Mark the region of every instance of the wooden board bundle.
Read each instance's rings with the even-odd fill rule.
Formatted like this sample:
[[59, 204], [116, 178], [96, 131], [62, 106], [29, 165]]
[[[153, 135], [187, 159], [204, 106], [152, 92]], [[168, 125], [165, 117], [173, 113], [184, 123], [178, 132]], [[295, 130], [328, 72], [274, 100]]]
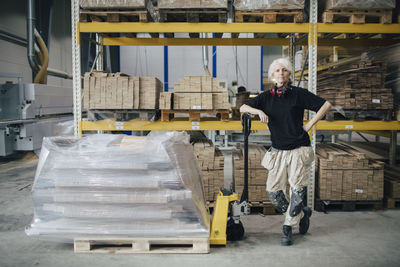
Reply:
[[197, 160], [202, 173], [203, 182], [204, 190], [206, 201], [216, 201], [216, 196], [220, 190], [220, 189], [224, 187], [224, 157], [221, 151], [217, 148], [208, 140], [198, 141], [199, 142], [194, 143], [194, 151], [197, 157]]
[[95, 72], [85, 73], [84, 80], [84, 99], [83, 97], [84, 108], [89, 109], [157, 109], [159, 105], [159, 97], [162, 86], [161, 81], [154, 77], [134, 77], [128, 76], [122, 73], [109, 73], [94, 71]]
[[223, 87], [219, 83], [217, 79], [207, 76], [187, 76], [180, 79], [178, 83], [174, 85], [174, 93], [161, 92], [160, 109], [169, 110], [173, 109], [176, 110], [213, 110], [228, 109], [230, 108], [228, 92], [224, 91]]
[[[266, 193], [266, 184], [268, 172], [261, 164], [262, 159], [267, 151], [262, 145], [253, 144], [249, 144], [249, 162], [248, 179], [249, 201], [254, 202], [264, 202], [268, 200]], [[241, 195], [244, 185], [244, 166], [243, 147], [241, 150], [234, 153], [233, 156], [234, 177], [235, 185], [235, 191]]]
[[386, 110], [393, 109], [393, 94], [391, 89], [384, 88], [384, 83], [386, 67], [386, 64], [381, 61], [376, 61], [364, 60], [357, 63], [348, 64], [334, 69], [323, 72], [318, 75], [317, 94], [332, 103], [333, 105], [338, 106], [344, 109], [363, 109], [374, 110], [381, 109]]
[[383, 178], [384, 174], [383, 163], [367, 158], [365, 154], [359, 152], [343, 144], [317, 144], [317, 151], [316, 172], [317, 184], [317, 195], [320, 200], [382, 200], [383, 196]]

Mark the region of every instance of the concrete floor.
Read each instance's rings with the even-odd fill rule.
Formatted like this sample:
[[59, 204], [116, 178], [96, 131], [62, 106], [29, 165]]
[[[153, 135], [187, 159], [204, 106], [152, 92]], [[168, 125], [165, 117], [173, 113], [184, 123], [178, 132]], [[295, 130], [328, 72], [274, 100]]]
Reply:
[[247, 266], [400, 266], [400, 210], [349, 212], [332, 212], [328, 214], [313, 212], [310, 231], [306, 236], [295, 235], [293, 247], [280, 247], [280, 234], [283, 217], [278, 215], [270, 216], [251, 215], [242, 219], [247, 233], [243, 241], [231, 243], [224, 247], [211, 247], [211, 254], [179, 255], [144, 255], [132, 254], [118, 255], [108, 254], [104, 255], [96, 254], [74, 254], [72, 244], [62, 244], [38, 240], [25, 235], [24, 229], [30, 222], [32, 218], [32, 205], [30, 193], [37, 161], [34, 156], [28, 154], [22, 159], [0, 163], [0, 266], [90, 266], [230, 266], [234, 264], [241, 264]]

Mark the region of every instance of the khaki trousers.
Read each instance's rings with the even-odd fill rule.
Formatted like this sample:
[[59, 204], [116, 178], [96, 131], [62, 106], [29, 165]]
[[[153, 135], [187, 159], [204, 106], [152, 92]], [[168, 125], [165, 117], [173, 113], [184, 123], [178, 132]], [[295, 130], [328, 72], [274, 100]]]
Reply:
[[[290, 150], [282, 150], [270, 149], [265, 155], [262, 161], [262, 165], [268, 170], [268, 177], [266, 186], [266, 190], [270, 192], [276, 192], [281, 190], [285, 193], [287, 200], [290, 197], [286, 195], [286, 188], [288, 181], [290, 186], [290, 193], [294, 190], [299, 191], [308, 185], [309, 177], [309, 171], [311, 164], [314, 159], [314, 152], [311, 146], [305, 146]], [[293, 226], [297, 226], [304, 214], [302, 211], [294, 217], [290, 216], [289, 211], [292, 204], [289, 200], [289, 206], [285, 214], [285, 220], [284, 225]]]

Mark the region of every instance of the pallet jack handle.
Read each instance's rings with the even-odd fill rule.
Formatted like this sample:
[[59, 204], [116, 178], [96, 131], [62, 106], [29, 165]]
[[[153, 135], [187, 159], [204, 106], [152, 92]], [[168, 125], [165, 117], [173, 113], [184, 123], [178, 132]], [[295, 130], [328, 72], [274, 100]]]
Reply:
[[251, 115], [245, 112], [242, 116], [242, 130], [244, 137], [244, 188], [241, 196], [240, 203], [244, 202], [248, 202], [248, 151], [248, 138], [250, 134], [251, 126]]

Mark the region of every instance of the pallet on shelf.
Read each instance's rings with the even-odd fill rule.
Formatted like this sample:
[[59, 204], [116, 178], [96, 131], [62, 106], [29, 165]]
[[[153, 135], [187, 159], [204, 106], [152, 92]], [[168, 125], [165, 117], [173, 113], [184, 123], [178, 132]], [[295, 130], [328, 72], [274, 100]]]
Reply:
[[325, 118], [327, 121], [342, 120], [352, 120], [356, 121], [375, 120], [391, 121], [393, 118], [393, 113], [394, 113], [392, 109], [384, 110], [350, 110], [346, 109], [339, 112], [339, 111], [332, 110], [328, 111]]
[[112, 254], [133, 254], [138, 253], [153, 254], [169, 254], [176, 253], [174, 254], [189, 253], [209, 253], [210, 249], [209, 238], [198, 238], [200, 237], [192, 238], [181, 237], [141, 238], [106, 237], [108, 238], [100, 237], [96, 238], [74, 238], [74, 253], [89, 253]]
[[80, 22], [145, 22], [152, 21], [151, 17], [146, 10], [136, 10], [126, 11], [104, 10], [80, 10]]
[[325, 23], [343, 23], [362, 24], [373, 23], [388, 24], [392, 23], [392, 10], [383, 9], [383, 10], [376, 9], [366, 10], [346, 9], [341, 10], [328, 10], [324, 12], [323, 11], [322, 20]]
[[149, 121], [157, 121], [161, 116], [161, 111], [153, 109], [149, 110], [129, 110], [131, 109], [123, 110], [100, 110], [94, 109], [96, 110], [88, 110], [88, 121], [96, 121], [108, 119], [114, 119], [117, 121], [128, 121], [133, 119], [137, 119]]
[[261, 11], [235, 11], [235, 22], [242, 23], [249, 22], [272, 23], [280, 23], [284, 22], [293, 23], [304, 23], [304, 15], [303, 10], [265, 10]]
[[222, 121], [229, 121], [229, 115], [230, 111], [228, 110], [161, 110], [161, 121], [167, 122], [172, 120], [174, 118], [175, 114], [184, 114], [188, 115], [189, 119], [189, 121], [201, 121], [201, 115], [204, 114], [213, 115], [217, 118]]
[[355, 201], [333, 200], [324, 200], [316, 199], [315, 202], [315, 210], [321, 212], [325, 212], [329, 210], [353, 211], [364, 210], [382, 210], [383, 208], [383, 201], [381, 200], [359, 200]]
[[389, 209], [393, 209], [398, 208], [400, 207], [400, 198], [385, 198], [384, 200], [385, 204], [385, 208]]

